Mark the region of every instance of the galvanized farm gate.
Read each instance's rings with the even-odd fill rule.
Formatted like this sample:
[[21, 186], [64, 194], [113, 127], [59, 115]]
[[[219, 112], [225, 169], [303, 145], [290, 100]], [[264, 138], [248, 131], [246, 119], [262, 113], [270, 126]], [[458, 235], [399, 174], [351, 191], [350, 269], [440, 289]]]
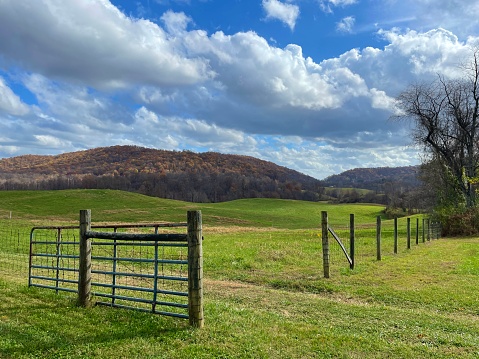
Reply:
[[[91, 210], [82, 210], [80, 214], [80, 226], [56, 227], [33, 227], [30, 237], [30, 256], [29, 285], [33, 286], [78, 293], [78, 305], [87, 306], [95, 304], [135, 309], [163, 315], [189, 319], [191, 326], [203, 327], [202, 252], [202, 220], [200, 211], [188, 211], [186, 223], [172, 223], [102, 226], [91, 226]], [[159, 233], [163, 227], [169, 227], [168, 231], [172, 232], [171, 227], [187, 227], [187, 233]], [[117, 232], [124, 229], [133, 230], [140, 233]], [[149, 227], [150, 233], [143, 232]]]

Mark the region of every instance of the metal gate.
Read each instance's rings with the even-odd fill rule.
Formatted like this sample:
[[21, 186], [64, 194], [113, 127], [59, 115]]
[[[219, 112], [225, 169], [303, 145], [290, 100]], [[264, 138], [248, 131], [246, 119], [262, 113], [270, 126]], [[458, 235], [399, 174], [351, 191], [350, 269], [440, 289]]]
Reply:
[[[191, 319], [191, 305], [198, 306], [198, 294], [191, 294], [190, 288], [199, 289], [202, 298], [202, 284], [189, 285], [192, 275], [202, 280], [202, 258], [197, 259], [190, 269], [191, 254], [188, 248], [189, 235], [183, 229], [183, 233], [178, 233], [178, 228], [185, 227], [190, 231], [190, 222], [183, 223], [169, 223], [99, 226], [89, 226], [88, 230], [82, 234], [81, 226], [53, 227], [33, 227], [30, 236], [30, 253], [29, 286], [33, 286], [63, 291], [78, 293], [80, 303], [85, 287], [82, 281], [85, 272], [82, 268], [82, 246], [88, 242], [88, 277], [89, 295], [95, 304], [133, 309], [152, 313], [189, 319], [193, 326], [202, 326], [202, 303], [201, 306], [201, 323], [197, 318]], [[201, 232], [201, 214], [200, 216], [200, 234]], [[166, 230], [170, 233], [161, 233]]]

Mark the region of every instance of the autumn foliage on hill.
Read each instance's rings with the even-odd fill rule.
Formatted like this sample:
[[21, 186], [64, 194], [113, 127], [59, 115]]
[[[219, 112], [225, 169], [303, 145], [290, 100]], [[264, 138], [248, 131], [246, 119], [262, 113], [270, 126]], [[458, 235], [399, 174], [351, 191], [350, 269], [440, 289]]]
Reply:
[[0, 160], [0, 190], [27, 189], [106, 188], [137, 192], [148, 195], [195, 202], [215, 202], [254, 197], [318, 200], [321, 189], [320, 181], [276, 164], [248, 156], [228, 155], [210, 152], [204, 153], [196, 153], [189, 151], [170, 151], [145, 148], [134, 146], [113, 146], [51, 156], [27, 155]]
[[404, 187], [415, 187], [419, 185], [418, 172], [420, 167], [416, 166], [408, 166], [404, 167], [390, 167], [368, 168], [358, 168], [349, 170], [339, 174], [330, 176], [324, 180], [324, 186], [347, 187], [368, 189], [380, 192], [384, 192], [384, 188], [392, 183], [399, 184]]

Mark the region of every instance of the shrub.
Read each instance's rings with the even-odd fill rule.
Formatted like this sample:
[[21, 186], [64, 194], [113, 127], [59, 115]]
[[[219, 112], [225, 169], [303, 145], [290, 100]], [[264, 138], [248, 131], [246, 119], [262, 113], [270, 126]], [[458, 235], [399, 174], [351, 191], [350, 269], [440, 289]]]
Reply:
[[445, 210], [441, 211], [443, 213], [437, 213], [438, 218], [442, 225], [442, 236], [468, 236], [475, 235], [479, 234], [479, 208], [470, 208], [462, 209], [458, 209], [454, 209], [449, 211]]

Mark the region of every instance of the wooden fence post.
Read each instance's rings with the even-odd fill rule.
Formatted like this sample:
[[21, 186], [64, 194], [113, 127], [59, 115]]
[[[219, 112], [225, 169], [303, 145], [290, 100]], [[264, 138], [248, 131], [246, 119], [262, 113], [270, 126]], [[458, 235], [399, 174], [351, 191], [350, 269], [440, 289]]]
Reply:
[[428, 218], [427, 221], [427, 240], [430, 241], [431, 239], [431, 218]]
[[79, 238], [80, 242], [79, 247], [79, 267], [78, 290], [78, 306], [89, 307], [91, 304], [91, 239], [87, 238], [86, 234], [91, 228], [91, 210], [80, 210], [80, 219]]
[[407, 221], [407, 249], [411, 249], [411, 220], [408, 216]]
[[203, 265], [202, 242], [202, 218], [201, 211], [187, 211], [188, 265], [188, 301], [189, 323], [190, 325], [201, 329], [204, 325], [203, 306]]
[[420, 244], [419, 243], [419, 218], [416, 218], [416, 245]]
[[398, 220], [396, 216], [394, 219], [394, 254], [397, 254], [398, 252]]
[[422, 222], [422, 242], [425, 243], [425, 220], [423, 217]]
[[377, 216], [376, 240], [377, 248], [377, 260], [380, 261], [381, 259], [381, 217], [379, 216]]
[[328, 229], [328, 216], [327, 211], [322, 211], [322, 221], [321, 219], [322, 227], [322, 240], [323, 260], [323, 264], [324, 278], [329, 278], [330, 276], [330, 254], [329, 250]]
[[350, 269], [354, 269], [355, 261], [355, 221], [354, 214], [350, 214], [350, 256], [351, 260]]

